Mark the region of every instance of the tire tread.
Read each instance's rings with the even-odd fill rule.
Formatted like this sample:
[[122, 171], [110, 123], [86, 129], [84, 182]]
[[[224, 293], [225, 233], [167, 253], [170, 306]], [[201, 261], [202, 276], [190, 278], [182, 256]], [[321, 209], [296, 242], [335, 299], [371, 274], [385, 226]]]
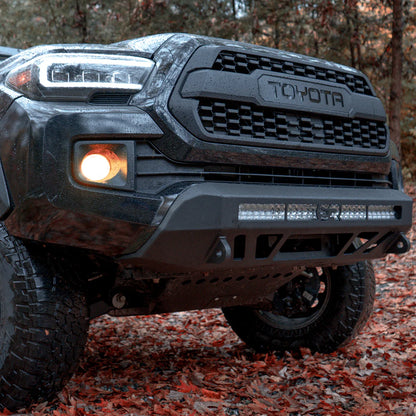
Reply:
[[1, 284], [10, 284], [14, 297], [13, 302], [15, 306], [13, 316], [9, 320], [14, 332], [8, 346], [8, 351], [3, 352], [3, 364], [0, 370], [1, 382], [0, 389], [0, 408], [17, 409], [24, 407], [35, 401], [50, 399], [66, 383], [77, 367], [79, 358], [86, 342], [88, 327], [88, 309], [82, 288], [71, 283], [63, 264], [59, 264], [51, 255], [45, 255], [9, 235], [4, 225], [0, 223], [0, 255], [9, 265], [11, 272], [7, 282]]

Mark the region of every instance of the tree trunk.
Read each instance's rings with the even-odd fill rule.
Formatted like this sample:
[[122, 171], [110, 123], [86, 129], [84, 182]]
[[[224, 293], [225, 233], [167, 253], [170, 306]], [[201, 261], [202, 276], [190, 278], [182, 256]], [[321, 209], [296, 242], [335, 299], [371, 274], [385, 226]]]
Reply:
[[361, 54], [360, 31], [360, 17], [358, 5], [358, 0], [344, 0], [344, 9], [343, 9], [347, 27], [347, 31], [346, 35], [348, 36], [351, 59], [351, 66], [355, 68], [361, 69]]
[[400, 151], [401, 149], [400, 145], [401, 129], [400, 123], [402, 100], [402, 77], [403, 55], [402, 45], [403, 35], [403, 4], [402, 0], [393, 0], [393, 12], [392, 35], [392, 39], [391, 43], [392, 49], [392, 64], [389, 107], [389, 121], [391, 138]]
[[79, 3], [79, 0], [76, 0], [76, 8], [75, 21], [80, 30], [81, 39], [81, 43], [85, 43], [87, 40], [87, 17], [86, 12], [87, 14], [86, 5], [84, 10], [83, 11]]

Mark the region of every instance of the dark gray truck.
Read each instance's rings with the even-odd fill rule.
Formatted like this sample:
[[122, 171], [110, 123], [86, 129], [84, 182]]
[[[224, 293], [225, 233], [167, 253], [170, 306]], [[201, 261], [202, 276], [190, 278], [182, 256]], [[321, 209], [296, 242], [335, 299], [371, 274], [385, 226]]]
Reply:
[[164, 34], [108, 45], [46, 45], [23, 51], [3, 49], [0, 55], [10, 56], [0, 66], [0, 408], [16, 409], [53, 396], [72, 375], [86, 341], [89, 319], [108, 313], [115, 316], [138, 315], [221, 307], [229, 324], [247, 345], [259, 351], [295, 350], [300, 347], [330, 353], [356, 335], [370, 315], [376, 286], [370, 260], [391, 253], [405, 253], [410, 246], [404, 234], [411, 225], [412, 201], [403, 191], [399, 157], [389, 138], [385, 112], [368, 79], [355, 69], [305, 56], [237, 42], [183, 34]]

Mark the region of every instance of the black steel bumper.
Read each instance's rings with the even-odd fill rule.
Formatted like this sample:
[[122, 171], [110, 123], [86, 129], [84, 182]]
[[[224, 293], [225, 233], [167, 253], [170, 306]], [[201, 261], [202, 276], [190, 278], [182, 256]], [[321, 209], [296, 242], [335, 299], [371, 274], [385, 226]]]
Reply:
[[[250, 269], [271, 267], [284, 269], [299, 266], [327, 266], [347, 264], [366, 259], [381, 257], [390, 252], [403, 252], [408, 250], [408, 243], [402, 233], [410, 227], [412, 220], [412, 200], [402, 192], [393, 190], [368, 190], [295, 187], [205, 183], [191, 186], [176, 199], [156, 231], [146, 244], [136, 252], [120, 259], [124, 262], [134, 264], [144, 264], [157, 271], [174, 272], [193, 272], [224, 271], [236, 273], [250, 273]], [[352, 220], [342, 219], [342, 207], [351, 205], [370, 206], [393, 206], [396, 214], [394, 219], [368, 219]], [[239, 212], [246, 204], [255, 204], [259, 207], [280, 206], [286, 211], [284, 217], [276, 220], [246, 219], [239, 217]], [[288, 208], [305, 205], [316, 211], [309, 220], [288, 220]], [[341, 210], [328, 216], [328, 207]]]

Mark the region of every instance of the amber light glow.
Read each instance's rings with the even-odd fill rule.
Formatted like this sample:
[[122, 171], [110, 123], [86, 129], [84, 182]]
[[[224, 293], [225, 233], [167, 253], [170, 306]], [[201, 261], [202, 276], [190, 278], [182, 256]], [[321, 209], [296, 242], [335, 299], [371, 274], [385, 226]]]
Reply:
[[16, 74], [8, 79], [8, 82], [15, 87], [19, 88], [28, 83], [31, 81], [31, 72], [30, 70], [26, 70], [24, 71]]
[[87, 180], [93, 182], [103, 182], [111, 179], [119, 173], [121, 166], [120, 160], [116, 154], [110, 150], [103, 149], [101, 150], [94, 150], [86, 154], [82, 160], [80, 167], [81, 175]]

